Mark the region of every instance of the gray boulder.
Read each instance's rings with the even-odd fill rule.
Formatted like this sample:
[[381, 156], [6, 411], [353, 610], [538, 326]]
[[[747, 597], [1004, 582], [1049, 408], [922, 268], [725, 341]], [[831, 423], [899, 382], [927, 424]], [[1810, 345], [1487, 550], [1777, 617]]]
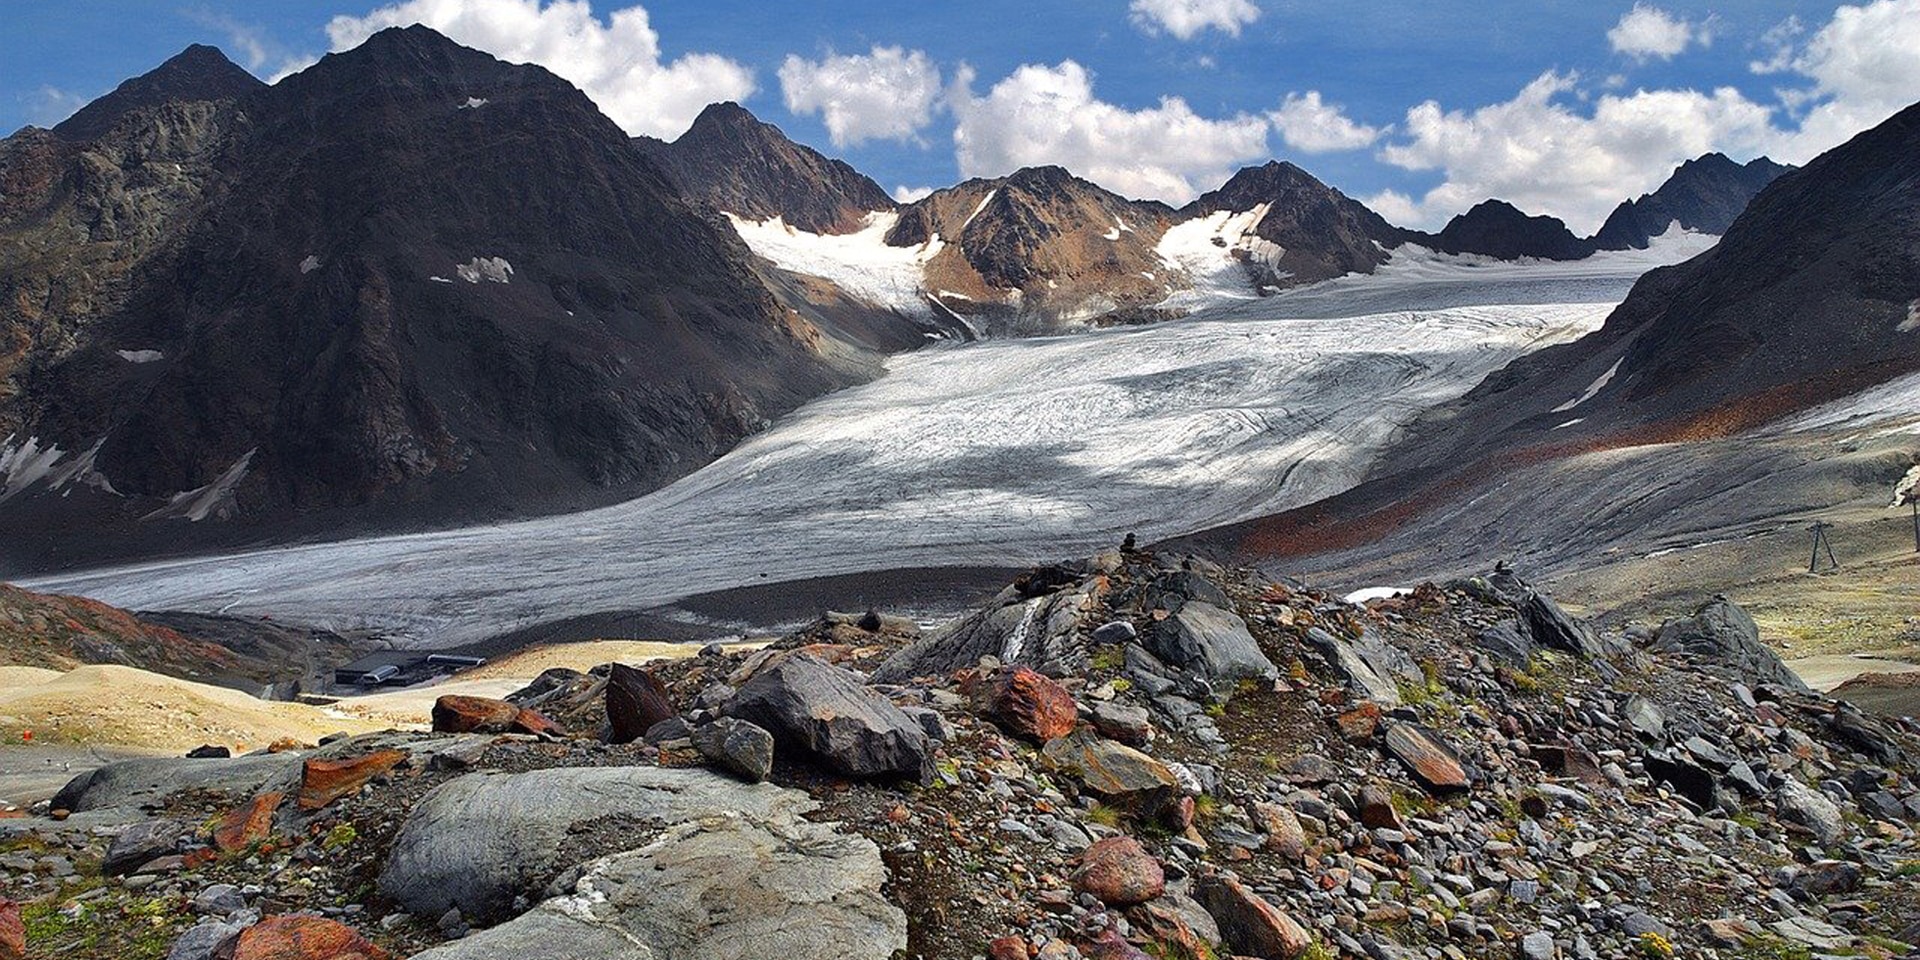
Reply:
[[782, 749], [813, 755], [835, 770], [853, 777], [906, 777], [922, 783], [931, 782], [933, 770], [931, 746], [920, 724], [853, 674], [806, 653], [789, 654], [763, 668], [742, 686], [728, 708], [728, 714], [768, 729]]
[[189, 790], [213, 791], [236, 797], [251, 797], [271, 782], [293, 779], [307, 754], [295, 751], [226, 758], [137, 758], [111, 763], [79, 775], [59, 791], [52, 800], [52, 807], [77, 812], [156, 805], [171, 796]]
[[1775, 795], [1775, 802], [1781, 818], [1804, 827], [1823, 843], [1833, 843], [1845, 834], [1845, 823], [1838, 805], [1823, 794], [1789, 777], [1783, 779]]
[[767, 730], [747, 721], [729, 717], [725, 717], [695, 728], [690, 732], [690, 739], [696, 749], [710, 761], [752, 783], [763, 782], [771, 771], [774, 747], [773, 737]]
[[878, 848], [865, 838], [837, 833], [833, 824], [757, 822], [749, 818], [723, 816], [682, 824], [644, 848], [606, 858], [588, 866], [570, 894], [552, 899], [510, 922], [417, 955], [415, 960], [666, 960], [745, 960], [774, 957], [784, 960], [885, 960], [907, 947], [905, 914], [881, 895], [886, 873]]
[[1757, 625], [1745, 611], [1724, 597], [1717, 597], [1699, 607], [1691, 617], [1669, 619], [1662, 624], [1649, 648], [1657, 653], [1686, 656], [1711, 673], [1732, 680], [1757, 684], [1777, 684], [1802, 693], [1812, 692], [1775, 652], [1761, 642]]
[[174, 853], [180, 839], [186, 834], [187, 824], [173, 820], [149, 820], [132, 824], [118, 834], [109, 845], [101, 865], [102, 874], [110, 877], [127, 875], [154, 859]]
[[[1398, 685], [1400, 681], [1423, 681], [1424, 677], [1405, 654], [1374, 637], [1371, 642], [1343, 640], [1318, 627], [1309, 627], [1306, 638], [1329, 660], [1337, 674], [1347, 681], [1349, 690], [1355, 696], [1388, 707], [1398, 706], [1401, 702]], [[1400, 654], [1396, 658], [1389, 651]]]
[[1230, 691], [1234, 683], [1243, 680], [1272, 680], [1279, 675], [1277, 667], [1262, 653], [1243, 620], [1234, 613], [1208, 602], [1193, 600], [1184, 603], [1177, 611], [1154, 625], [1145, 638], [1147, 648], [1172, 668], [1197, 672], [1220, 690]]
[[672, 824], [733, 812], [768, 822], [784, 822], [816, 807], [805, 794], [766, 784], [747, 785], [702, 769], [614, 767], [610, 768], [558, 768], [514, 774], [470, 774], [445, 783], [426, 794], [408, 816], [392, 846], [377, 883], [381, 892], [415, 915], [436, 917], [457, 906], [464, 916], [480, 922], [497, 922], [509, 913], [516, 897], [535, 898], [557, 874], [575, 865], [562, 852], [573, 825], [618, 815]]

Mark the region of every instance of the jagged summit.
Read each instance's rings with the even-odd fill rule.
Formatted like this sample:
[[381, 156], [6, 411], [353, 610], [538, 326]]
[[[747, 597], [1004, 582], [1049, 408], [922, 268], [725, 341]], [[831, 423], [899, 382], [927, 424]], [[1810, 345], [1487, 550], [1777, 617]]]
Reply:
[[1757, 193], [1774, 180], [1795, 168], [1761, 157], [1743, 165], [1716, 151], [1683, 163], [1662, 186], [1650, 194], [1620, 204], [1593, 238], [1595, 245], [1602, 250], [1642, 249], [1677, 222], [1683, 229], [1722, 236]]
[[266, 85], [231, 61], [216, 47], [195, 43], [147, 73], [123, 82], [113, 91], [91, 102], [52, 129], [59, 137], [76, 141], [92, 140], [104, 134], [122, 117], [131, 111], [171, 101], [196, 101], [238, 99]]
[[1353, 272], [1370, 273], [1387, 260], [1386, 248], [1397, 246], [1413, 235], [1388, 223], [1384, 218], [1288, 161], [1271, 161], [1262, 165], [1243, 168], [1218, 189], [1201, 196], [1180, 212], [1186, 217], [1201, 216], [1218, 212], [1240, 212], [1265, 208], [1252, 232], [1282, 249], [1278, 261], [1265, 266], [1255, 281], [1263, 285], [1313, 282]]
[[707, 106], [683, 135], [672, 143], [645, 137], [634, 140], [639, 149], [661, 165], [684, 192], [719, 210], [753, 221], [781, 217], [789, 226], [815, 233], [844, 233], [861, 228], [870, 212], [892, 210], [896, 202], [876, 183], [842, 161], [825, 156], [788, 138], [777, 126], [763, 122], [735, 102], [722, 102]]

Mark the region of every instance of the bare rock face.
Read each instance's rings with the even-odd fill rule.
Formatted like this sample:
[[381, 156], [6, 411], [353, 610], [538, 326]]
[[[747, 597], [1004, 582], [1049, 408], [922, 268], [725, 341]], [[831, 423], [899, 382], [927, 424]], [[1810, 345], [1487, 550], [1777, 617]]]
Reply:
[[626, 960], [683, 957], [724, 960], [777, 957], [787, 960], [884, 960], [907, 948], [907, 917], [881, 894], [887, 875], [878, 847], [870, 840], [837, 832], [835, 824], [797, 823], [769, 824], [742, 817], [717, 817], [672, 827], [654, 843], [589, 864], [572, 890], [509, 922], [417, 955], [417, 960], [489, 960], [500, 957], [559, 960], [590, 956]]
[[978, 664], [986, 656], [1009, 665], [1024, 665], [1056, 677], [1085, 669], [1088, 653], [1083, 635], [1088, 614], [1106, 590], [1105, 578], [1062, 571], [1052, 576], [1066, 579], [1051, 590], [1037, 571], [1025, 580], [1028, 589], [1009, 588], [991, 603], [915, 641], [888, 658], [873, 674], [875, 682], [900, 682], [917, 676], [939, 676]]
[[842, 161], [827, 157], [786, 137], [777, 127], [760, 121], [738, 104], [726, 102], [709, 105], [681, 137], [671, 143], [643, 137], [634, 141], [641, 150], [665, 168], [682, 191], [719, 211], [756, 221], [778, 217], [795, 229], [821, 234], [849, 233], [862, 227], [869, 213], [894, 210], [896, 203], [880, 185]]
[[105, 134], [128, 113], [170, 102], [236, 100], [261, 89], [265, 84], [229, 60], [218, 48], [194, 43], [149, 73], [125, 81], [110, 93], [91, 102], [53, 128], [53, 133], [70, 141], [92, 140]]
[[1242, 212], [1264, 208], [1264, 213], [1254, 225], [1253, 234], [1281, 248], [1277, 259], [1270, 262], [1246, 261], [1251, 280], [1260, 287], [1285, 287], [1315, 282], [1350, 273], [1371, 273], [1388, 259], [1388, 250], [1413, 236], [1289, 162], [1272, 161], [1264, 165], [1242, 169], [1216, 191], [1208, 192], [1180, 211], [1183, 217], [1202, 216], [1219, 211]]

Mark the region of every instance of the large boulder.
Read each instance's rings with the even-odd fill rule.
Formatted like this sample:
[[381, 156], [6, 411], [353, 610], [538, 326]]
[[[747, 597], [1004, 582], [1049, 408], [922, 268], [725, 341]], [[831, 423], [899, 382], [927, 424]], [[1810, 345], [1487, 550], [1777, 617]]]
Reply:
[[1278, 668], [1262, 653], [1243, 619], [1223, 607], [1200, 600], [1189, 600], [1152, 626], [1144, 639], [1148, 649], [1169, 666], [1198, 673], [1224, 692], [1241, 680], [1271, 681], [1279, 676]]
[[1076, 888], [1095, 897], [1109, 906], [1126, 907], [1147, 902], [1161, 896], [1166, 886], [1163, 866], [1133, 838], [1123, 835], [1099, 839], [1080, 854], [1080, 861], [1072, 879]]
[[290, 914], [270, 917], [248, 928], [234, 941], [230, 956], [234, 960], [388, 960], [392, 955], [371, 942], [352, 928], [337, 921], [316, 916]]
[[472, 773], [434, 788], [415, 805], [392, 845], [378, 880], [380, 891], [413, 914], [436, 917], [457, 906], [471, 920], [495, 923], [509, 914], [516, 896], [535, 900], [556, 875], [577, 864], [568, 861], [565, 842], [575, 824], [612, 817], [626, 817], [672, 824], [733, 812], [766, 822], [786, 822], [816, 806], [805, 794], [766, 784], [748, 784], [701, 769], [613, 767], [609, 768], [557, 768], [513, 774]]
[[1055, 681], [1025, 666], [1000, 669], [985, 680], [980, 696], [985, 713], [1010, 733], [1040, 745], [1073, 731], [1078, 718], [1078, 709], [1071, 693]]
[[1218, 876], [1203, 879], [1197, 889], [1197, 898], [1216, 922], [1223, 942], [1234, 954], [1278, 960], [1293, 960], [1303, 955], [1313, 944], [1311, 937], [1300, 924], [1263, 897], [1230, 877]]
[[1076, 778], [1089, 793], [1139, 816], [1151, 817], [1180, 795], [1181, 786], [1177, 775], [1161, 761], [1132, 748], [1082, 729], [1069, 736], [1050, 741], [1041, 752], [1049, 765]]
[[757, 724], [772, 733], [781, 749], [814, 756], [836, 771], [853, 777], [905, 777], [923, 783], [932, 781], [932, 747], [920, 724], [853, 674], [806, 653], [792, 653], [766, 666], [740, 687], [727, 709], [728, 714]]
[[775, 741], [769, 732], [755, 724], [732, 717], [722, 717], [691, 730], [689, 738], [694, 746], [706, 759], [752, 783], [764, 781], [771, 771]]
[[228, 758], [197, 759], [179, 758], [140, 758], [113, 762], [75, 777], [52, 798], [52, 807], [77, 812], [157, 805], [165, 799], [188, 790], [217, 792], [235, 797], [253, 796], [271, 783], [294, 780], [306, 754], [295, 751]]
[[1384, 740], [1387, 751], [1402, 763], [1424, 787], [1435, 793], [1449, 793], [1469, 789], [1472, 784], [1471, 775], [1452, 746], [1438, 734], [1411, 723], [1397, 722], [1388, 727]]
[[1083, 672], [1088, 663], [1085, 644], [1081, 638], [1086, 617], [1106, 588], [1107, 579], [1095, 576], [1061, 590], [1031, 597], [1011, 587], [986, 607], [959, 618], [894, 653], [873, 672], [874, 682], [896, 683], [923, 676], [943, 676], [978, 664], [983, 657], [991, 657], [1005, 664], [1028, 666], [1053, 677]]
[[605, 689], [605, 707], [608, 725], [608, 741], [617, 744], [629, 743], [639, 739], [654, 725], [677, 715], [669, 700], [663, 683], [649, 671], [614, 662], [610, 666]]
[[772, 824], [741, 817], [718, 816], [679, 825], [643, 848], [602, 859], [588, 866], [570, 893], [548, 901], [510, 922], [417, 955], [414, 960], [660, 960], [677, 957], [686, 960], [885, 960], [907, 947], [905, 914], [881, 895], [887, 874], [878, 849], [870, 840], [837, 832], [835, 825], [795, 822]]
[[1687, 656], [1705, 670], [1727, 679], [1752, 684], [1777, 684], [1799, 692], [1812, 692], [1775, 652], [1761, 642], [1758, 628], [1749, 614], [1725, 597], [1716, 597], [1697, 609], [1691, 617], [1669, 619], [1662, 624], [1649, 647], [1653, 652]]
[[[1338, 675], [1347, 682], [1349, 694], [1354, 698], [1388, 707], [1398, 706], [1401, 702], [1399, 691], [1398, 660], [1385, 654], [1390, 645], [1375, 638], [1372, 643], [1364, 645], [1356, 641], [1341, 639], [1317, 626], [1308, 628], [1306, 637], [1328, 661]], [[1415, 668], [1414, 676], [1424, 679]]]

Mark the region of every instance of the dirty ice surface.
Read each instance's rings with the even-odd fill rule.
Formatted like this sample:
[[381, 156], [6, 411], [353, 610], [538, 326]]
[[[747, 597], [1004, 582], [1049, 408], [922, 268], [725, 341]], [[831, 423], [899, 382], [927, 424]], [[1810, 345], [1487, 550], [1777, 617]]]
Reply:
[[1351, 487], [1397, 429], [1429, 405], [1455, 397], [1518, 355], [1595, 330], [1637, 275], [1658, 259], [1657, 251], [1565, 264], [1499, 265], [1438, 256], [1401, 258], [1373, 277], [1348, 277], [1271, 298], [1245, 300], [1174, 322], [1061, 337], [942, 346], [892, 358], [885, 378], [814, 401], [714, 463], [662, 491], [608, 508], [509, 524], [300, 546], [62, 575], [30, 583], [33, 588], [85, 594], [127, 607], [263, 614], [342, 629], [378, 629], [416, 646], [459, 643], [562, 617], [651, 606], [699, 592], [810, 577], [922, 566], [1020, 564], [1083, 555], [1134, 531], [1147, 541], [1300, 505]]

